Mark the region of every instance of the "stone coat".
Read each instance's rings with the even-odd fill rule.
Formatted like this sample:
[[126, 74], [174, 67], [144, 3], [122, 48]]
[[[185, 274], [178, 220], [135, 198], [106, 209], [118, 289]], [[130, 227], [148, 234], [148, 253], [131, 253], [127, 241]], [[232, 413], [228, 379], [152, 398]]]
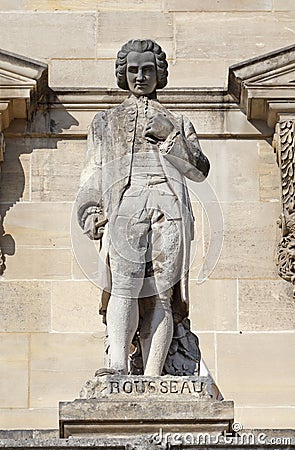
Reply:
[[[94, 212], [99, 214], [101, 224], [105, 225], [114, 218], [125, 189], [128, 185], [131, 172], [135, 131], [138, 112], [135, 98], [131, 96], [118, 106], [96, 114], [89, 129], [86, 162], [81, 177], [80, 189], [77, 198], [78, 221], [83, 229], [86, 216]], [[164, 142], [158, 144], [162, 166], [171, 188], [179, 200], [182, 211], [183, 234], [184, 250], [181, 279], [174, 288], [172, 305], [176, 321], [180, 320], [188, 314], [188, 273], [191, 241], [193, 237], [193, 224], [194, 220], [187, 188], [184, 176], [198, 182], [205, 180], [209, 170], [209, 162], [201, 150], [195, 130], [191, 122], [184, 116], [173, 114], [156, 100], [149, 100], [152, 108], [155, 112], [165, 115], [174, 125], [174, 130]], [[103, 264], [104, 277], [102, 277], [103, 291], [100, 313], [104, 314], [106, 309], [111, 285], [111, 278], [107, 264]], [[104, 232], [101, 249], [104, 261], [107, 259], [108, 249], [108, 233]]]

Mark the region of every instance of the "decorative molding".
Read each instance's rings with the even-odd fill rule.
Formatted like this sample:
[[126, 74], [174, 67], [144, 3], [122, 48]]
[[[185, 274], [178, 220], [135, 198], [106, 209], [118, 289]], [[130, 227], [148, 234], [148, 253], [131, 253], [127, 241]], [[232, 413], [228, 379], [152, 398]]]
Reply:
[[279, 221], [279, 225], [282, 232], [282, 236], [278, 247], [277, 262], [279, 275], [285, 280], [292, 283], [294, 287], [293, 294], [295, 299], [295, 200], [294, 196], [295, 192], [295, 113], [292, 119], [290, 118], [277, 123], [273, 141], [273, 146], [276, 152], [278, 164], [281, 172], [282, 213]]
[[288, 113], [295, 110], [295, 45], [293, 45], [256, 58], [248, 60], [230, 67], [229, 72], [228, 91], [238, 103], [241, 109], [246, 115], [249, 121], [258, 120], [264, 121], [269, 127], [274, 128], [279, 119], [280, 114], [284, 112]]
[[[0, 49], [0, 162], [4, 160], [5, 143], [3, 130], [7, 129], [12, 121], [16, 118], [31, 120], [32, 116], [38, 107], [38, 103], [43, 96], [47, 95], [48, 87], [48, 74], [47, 65]], [[5, 257], [0, 247], [0, 274], [3, 273], [5, 266]], [[0, 223], [2, 221], [0, 216]]]
[[0, 131], [6, 129], [14, 118], [30, 119], [34, 111], [37, 109], [38, 103], [43, 96], [46, 95], [48, 87], [48, 72], [46, 64], [8, 52], [0, 49]]

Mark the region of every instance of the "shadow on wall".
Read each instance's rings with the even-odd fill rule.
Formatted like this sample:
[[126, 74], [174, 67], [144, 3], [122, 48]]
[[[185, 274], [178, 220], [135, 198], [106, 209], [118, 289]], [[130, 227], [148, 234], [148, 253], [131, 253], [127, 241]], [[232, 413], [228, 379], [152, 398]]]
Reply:
[[[5, 132], [6, 149], [3, 161], [1, 165], [0, 188], [0, 275], [3, 274], [6, 268], [6, 255], [10, 256], [15, 254], [15, 241], [12, 235], [5, 233], [4, 222], [5, 217], [8, 211], [19, 201], [31, 201], [30, 190], [30, 180], [26, 180], [26, 177], [31, 177], [30, 162], [30, 155], [35, 148], [39, 148], [52, 149], [56, 149], [58, 141], [62, 139], [59, 136], [63, 131], [79, 124], [77, 120], [68, 113], [64, 106], [60, 103], [52, 90], [49, 90], [46, 102], [42, 103], [31, 119], [25, 123], [19, 120], [13, 121], [10, 126]], [[50, 106], [53, 102], [58, 109], [58, 121], [51, 118], [51, 111]]]

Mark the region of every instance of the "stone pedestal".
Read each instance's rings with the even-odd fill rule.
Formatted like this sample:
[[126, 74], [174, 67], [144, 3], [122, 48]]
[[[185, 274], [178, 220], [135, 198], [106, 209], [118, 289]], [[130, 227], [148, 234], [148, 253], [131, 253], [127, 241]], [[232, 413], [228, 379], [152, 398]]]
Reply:
[[104, 376], [94, 378], [87, 383], [81, 393], [82, 397], [86, 398], [77, 399], [72, 402], [61, 402], [59, 415], [60, 421], [60, 437], [64, 438], [73, 437], [93, 437], [106, 438], [110, 436], [123, 440], [134, 439], [135, 436], [148, 438], [155, 441], [165, 434], [179, 434], [183, 436], [190, 434], [202, 433], [219, 434], [223, 432], [229, 432], [234, 418], [233, 401], [225, 401], [215, 400], [212, 386], [207, 378], [193, 376], [189, 377], [177, 377], [171, 376], [155, 377], [133, 376]]

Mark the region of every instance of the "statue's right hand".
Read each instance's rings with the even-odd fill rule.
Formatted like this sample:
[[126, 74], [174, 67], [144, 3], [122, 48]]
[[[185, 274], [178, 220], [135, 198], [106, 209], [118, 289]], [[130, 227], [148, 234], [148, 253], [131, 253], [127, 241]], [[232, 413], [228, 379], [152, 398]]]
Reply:
[[91, 214], [86, 218], [84, 226], [84, 234], [86, 234], [90, 239], [94, 240], [98, 240], [102, 238], [104, 230], [104, 226], [101, 226], [99, 214]]

